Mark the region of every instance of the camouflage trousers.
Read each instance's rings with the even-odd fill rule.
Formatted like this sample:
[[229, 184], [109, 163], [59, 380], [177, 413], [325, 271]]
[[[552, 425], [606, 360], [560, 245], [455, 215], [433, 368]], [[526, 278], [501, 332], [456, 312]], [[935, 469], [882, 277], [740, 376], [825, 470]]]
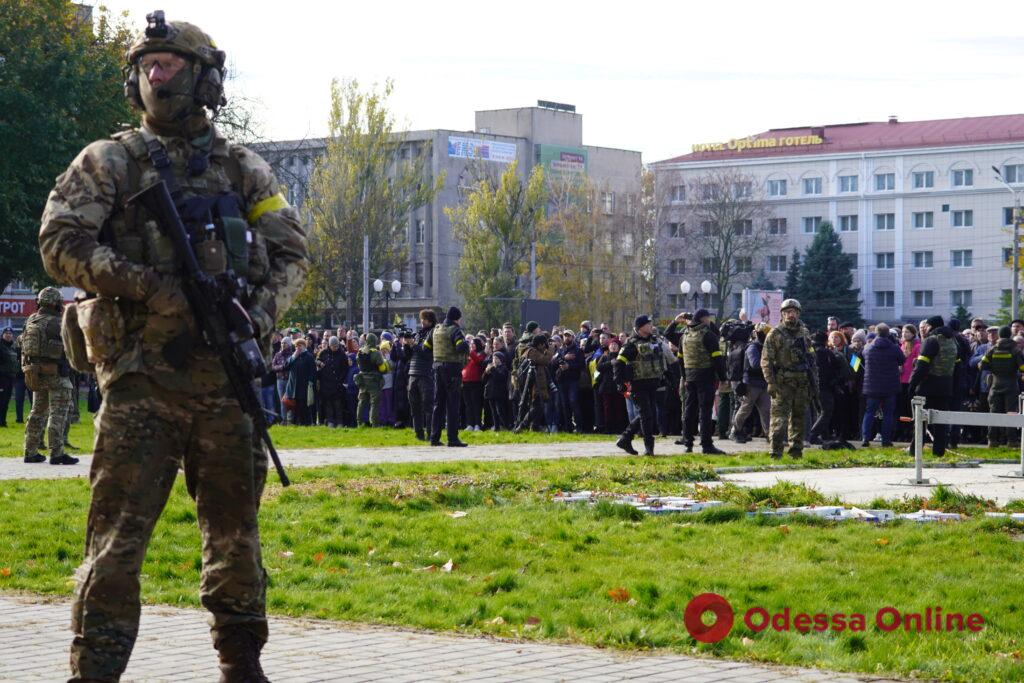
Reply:
[[142, 374], [129, 374], [109, 385], [96, 420], [96, 439], [90, 476], [92, 499], [88, 515], [84, 560], [76, 575], [78, 583], [72, 611], [71, 681], [118, 681], [127, 664], [137, 636], [140, 610], [140, 573], [149, 539], [170, 494], [179, 468], [184, 469], [186, 490], [194, 500], [202, 540], [201, 603], [211, 612], [210, 625], [215, 646], [235, 628], [249, 629], [262, 642], [268, 637], [265, 610], [266, 575], [262, 563], [257, 514], [267, 471], [267, 458], [253, 440], [251, 420], [242, 412], [236, 400], [221, 393], [193, 396], [167, 391]]
[[807, 405], [809, 400], [809, 384], [806, 376], [777, 378], [775, 385], [777, 396], [772, 398], [770, 416], [771, 456], [776, 457], [782, 456], [788, 425], [788, 434], [790, 441], [789, 454], [797, 458], [802, 455], [806, 426]]
[[383, 382], [377, 380], [369, 379], [359, 387], [358, 394], [357, 413], [357, 424], [362, 422], [365, 418], [373, 426], [379, 425], [379, 415], [380, 403], [383, 387]]
[[36, 390], [33, 394], [32, 408], [26, 423], [24, 446], [24, 454], [28, 457], [37, 453], [41, 444], [44, 430], [46, 431], [47, 442], [51, 459], [62, 457], [67, 424], [72, 397], [72, 386], [69, 378], [54, 376], [45, 382], [44, 387]]

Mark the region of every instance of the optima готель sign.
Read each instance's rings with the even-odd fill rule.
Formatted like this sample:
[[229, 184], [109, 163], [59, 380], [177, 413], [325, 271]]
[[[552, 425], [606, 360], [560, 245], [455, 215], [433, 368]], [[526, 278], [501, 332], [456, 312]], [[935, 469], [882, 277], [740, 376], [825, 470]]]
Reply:
[[804, 135], [800, 136], [772, 137], [762, 137], [758, 138], [750, 137], [730, 140], [724, 143], [705, 143], [695, 144], [691, 147], [693, 152], [720, 151], [740, 151], [752, 149], [814, 145], [824, 144], [823, 138], [817, 135]]

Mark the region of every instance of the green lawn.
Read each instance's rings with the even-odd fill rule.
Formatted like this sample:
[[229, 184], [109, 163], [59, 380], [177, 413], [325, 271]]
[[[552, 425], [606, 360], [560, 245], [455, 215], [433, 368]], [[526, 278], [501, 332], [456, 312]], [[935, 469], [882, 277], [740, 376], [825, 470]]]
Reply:
[[[961, 681], [1024, 680], [1020, 659], [1024, 618], [1017, 583], [1024, 550], [1021, 525], [978, 517], [957, 524], [871, 526], [859, 523], [832, 524], [810, 519], [747, 518], [745, 510], [766, 502], [775, 505], [829, 502], [813, 490], [789, 484], [760, 489], [706, 489], [698, 483], [714, 476], [710, 469], [675, 459], [614, 458], [502, 463], [475, 462], [338, 467], [294, 471], [294, 487], [269, 486], [261, 515], [265, 560], [271, 579], [268, 607], [273, 613], [581, 643], [624, 649], [666, 648], [675, 651], [878, 674], [898, 674]], [[0, 535], [0, 590], [67, 595], [81, 552], [88, 492], [85, 481], [0, 481]], [[987, 622], [981, 633], [883, 633], [870, 626], [865, 633], [753, 633], [742, 624], [742, 612], [754, 605], [777, 611], [866, 613], [891, 605], [908, 612], [940, 604], [945, 611], [980, 612]], [[146, 602], [197, 606], [199, 543], [193, 506], [179, 484], [158, 527], [143, 571]], [[730, 505], [695, 516], [648, 516], [611, 504], [566, 507], [549, 502], [555, 491], [585, 489], [659, 493], [692, 493], [696, 484], [698, 496], [724, 498]], [[697, 645], [682, 626], [682, 609], [693, 595], [709, 590], [724, 595], [739, 612], [732, 632], [721, 644]], [[939, 489], [930, 505], [975, 512], [991, 507], [988, 502]]]

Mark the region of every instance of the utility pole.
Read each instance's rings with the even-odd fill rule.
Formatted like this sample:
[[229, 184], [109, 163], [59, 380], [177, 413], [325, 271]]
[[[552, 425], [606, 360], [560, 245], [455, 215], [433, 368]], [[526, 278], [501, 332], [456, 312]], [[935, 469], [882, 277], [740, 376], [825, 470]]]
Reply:
[[1014, 207], [1012, 219], [1013, 227], [1013, 235], [1011, 261], [1012, 283], [1010, 309], [1010, 315], [1011, 321], [1018, 318], [1019, 280], [1020, 257], [1019, 244], [1020, 227], [1024, 220], [1024, 216], [1022, 216], [1021, 203], [1019, 192], [1010, 186], [1002, 176], [1001, 171], [995, 166], [991, 166], [996, 178], [1014, 197]]
[[363, 243], [363, 284], [362, 288], [363, 302], [363, 332], [364, 334], [370, 331], [370, 319], [369, 304], [370, 300], [369, 289], [370, 285], [369, 278], [370, 263], [369, 250], [369, 239], [368, 234], [364, 234]]

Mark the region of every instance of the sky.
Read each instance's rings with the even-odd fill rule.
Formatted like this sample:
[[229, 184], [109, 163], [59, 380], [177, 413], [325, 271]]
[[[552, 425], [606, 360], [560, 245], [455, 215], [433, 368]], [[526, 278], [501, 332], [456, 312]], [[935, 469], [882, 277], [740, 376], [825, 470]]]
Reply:
[[395, 85], [390, 104], [400, 128], [472, 130], [475, 110], [534, 106], [539, 99], [572, 104], [583, 117], [584, 144], [642, 151], [645, 164], [689, 152], [691, 144], [723, 141], [775, 128], [883, 120], [894, 114], [902, 121], [1017, 113], [1024, 84], [1024, 41], [1019, 34], [1024, 5], [1008, 2], [897, 1], [817, 2], [593, 2], [518, 0], [514, 3], [367, 1], [345, 2], [181, 1], [162, 3], [114, 0], [105, 5], [115, 12], [128, 11], [132, 24], [144, 29], [146, 13], [161, 7], [169, 20], [181, 19], [199, 25], [225, 50], [234, 75], [227, 90], [253, 99], [265, 136], [271, 139], [315, 137], [325, 134], [331, 79], [355, 79], [366, 86], [392, 79]]

